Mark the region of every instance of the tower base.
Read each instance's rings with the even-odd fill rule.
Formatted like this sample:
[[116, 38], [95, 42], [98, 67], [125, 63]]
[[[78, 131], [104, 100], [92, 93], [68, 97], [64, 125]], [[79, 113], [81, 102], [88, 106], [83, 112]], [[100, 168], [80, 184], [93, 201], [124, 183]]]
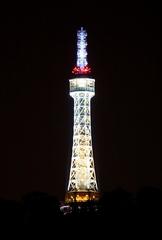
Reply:
[[95, 201], [98, 201], [100, 196], [99, 192], [67, 192], [65, 197], [65, 201], [66, 203], [79, 202]]

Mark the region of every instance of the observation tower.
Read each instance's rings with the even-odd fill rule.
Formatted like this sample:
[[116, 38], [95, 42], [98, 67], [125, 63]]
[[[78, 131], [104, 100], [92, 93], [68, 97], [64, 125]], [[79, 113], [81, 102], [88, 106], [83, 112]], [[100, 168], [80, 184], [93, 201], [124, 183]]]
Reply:
[[69, 80], [70, 86], [70, 96], [74, 99], [74, 103], [73, 140], [72, 152], [71, 161], [70, 173], [67, 190], [65, 198], [65, 202], [85, 202], [89, 200], [99, 200], [99, 195], [94, 163], [92, 142], [91, 127], [91, 99], [95, 94], [95, 79], [91, 78], [90, 75], [91, 70], [88, 65], [87, 58], [87, 49], [86, 51], [87, 43], [86, 39], [87, 37], [87, 33], [82, 27], [77, 33], [77, 59], [76, 66], [72, 69], [73, 78]]

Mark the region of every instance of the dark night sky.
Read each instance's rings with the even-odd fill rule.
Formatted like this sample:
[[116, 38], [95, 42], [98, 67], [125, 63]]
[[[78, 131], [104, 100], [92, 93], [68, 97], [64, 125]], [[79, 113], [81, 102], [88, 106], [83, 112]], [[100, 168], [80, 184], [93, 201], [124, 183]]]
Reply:
[[150, 7], [138, 10], [134, 8], [128, 9], [118, 9], [113, 8], [80, 10], [72, 9], [37, 9], [37, 11], [28, 11], [24, 8], [19, 11], [5, 10], [0, 23], [1, 34], [0, 41], [0, 136], [1, 143], [0, 156], [0, 197], [18, 199], [27, 192], [36, 191], [42, 191], [63, 198], [69, 171], [72, 141], [73, 108], [73, 102], [69, 95], [69, 85], [68, 80], [71, 76], [71, 71], [76, 59], [76, 30], [82, 26], [88, 30], [88, 60], [93, 72], [93, 76], [96, 80], [96, 95], [92, 102], [92, 124], [94, 153], [97, 175], [101, 191], [106, 191], [120, 186], [130, 191], [135, 191], [146, 185], [150, 185], [162, 187], [162, 168], [160, 154], [160, 95], [159, 82], [161, 74], [160, 18], [157, 11]]

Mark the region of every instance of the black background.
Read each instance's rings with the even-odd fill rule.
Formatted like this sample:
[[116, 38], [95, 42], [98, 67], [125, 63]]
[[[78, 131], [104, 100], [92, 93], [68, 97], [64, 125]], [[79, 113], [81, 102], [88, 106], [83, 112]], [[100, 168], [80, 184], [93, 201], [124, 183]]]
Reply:
[[76, 32], [82, 26], [88, 31], [88, 62], [92, 69], [93, 76], [96, 81], [96, 94], [92, 101], [92, 126], [94, 153], [97, 177], [101, 191], [107, 191], [120, 186], [129, 191], [137, 191], [140, 187], [148, 185], [162, 187], [162, 173], [160, 146], [160, 93], [159, 83], [161, 74], [160, 15], [157, 8], [149, 7], [132, 7], [128, 10], [123, 7], [118, 9], [114, 7], [108, 8], [84, 8], [79, 6], [75, 8], [38, 8], [32, 11], [25, 8], [14, 10], [2, 9], [1, 19], [0, 56], [0, 196], [9, 199], [18, 199], [23, 195], [32, 191], [41, 191], [64, 198], [69, 173], [72, 141], [73, 113], [73, 102], [69, 95], [69, 84], [68, 79], [72, 77], [71, 72], [76, 60]]

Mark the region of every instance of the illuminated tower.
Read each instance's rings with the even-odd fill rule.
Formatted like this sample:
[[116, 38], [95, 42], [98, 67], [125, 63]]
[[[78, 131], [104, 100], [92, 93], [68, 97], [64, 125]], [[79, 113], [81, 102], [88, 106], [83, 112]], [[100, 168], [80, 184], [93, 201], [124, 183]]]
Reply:
[[91, 129], [91, 99], [95, 94], [95, 80], [89, 76], [91, 70], [88, 65], [87, 58], [87, 53], [86, 48], [87, 44], [86, 40], [87, 34], [85, 30], [82, 27], [77, 33], [77, 63], [72, 72], [74, 76], [73, 78], [69, 80], [70, 84], [70, 95], [74, 100], [74, 115], [73, 138], [72, 154], [71, 163], [70, 174], [67, 191], [65, 199], [66, 202], [74, 202], [72, 201], [82, 202], [90, 200], [98, 200], [99, 196], [94, 164], [92, 144]]

